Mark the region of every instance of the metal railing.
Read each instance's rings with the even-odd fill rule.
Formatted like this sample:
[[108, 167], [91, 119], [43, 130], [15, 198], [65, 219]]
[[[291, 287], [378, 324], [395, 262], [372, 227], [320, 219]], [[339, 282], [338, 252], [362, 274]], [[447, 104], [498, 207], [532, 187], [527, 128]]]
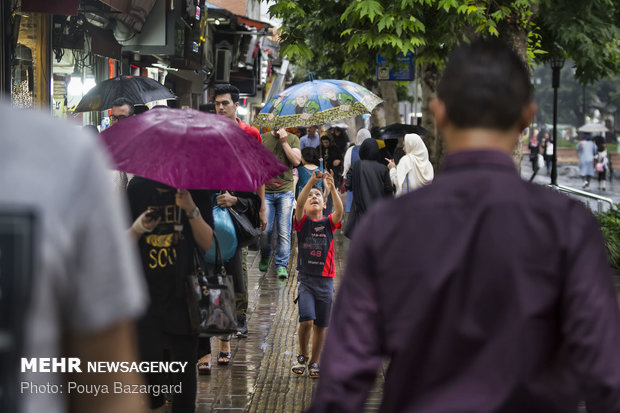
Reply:
[[[595, 211], [593, 207], [590, 203], [595, 201], [596, 212], [601, 213], [613, 207], [614, 203], [612, 199], [574, 188], [562, 185], [555, 185], [549, 184], [550, 187], [582, 201], [590, 210]], [[605, 204], [608, 206], [605, 209]]]

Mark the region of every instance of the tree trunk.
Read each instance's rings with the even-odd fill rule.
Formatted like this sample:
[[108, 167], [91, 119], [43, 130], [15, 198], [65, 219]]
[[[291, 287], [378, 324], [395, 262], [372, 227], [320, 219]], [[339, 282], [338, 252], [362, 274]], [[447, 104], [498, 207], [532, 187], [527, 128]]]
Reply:
[[395, 123], [400, 123], [400, 115], [398, 105], [398, 100], [395, 83], [392, 81], [379, 81], [379, 84], [381, 92], [381, 97], [384, 101], [383, 106], [385, 120], [385, 124], [380, 126], [389, 125]]
[[[502, 32], [502, 38], [519, 56], [527, 68], [528, 66], [527, 52], [528, 36], [528, 32], [515, 24], [508, 23], [502, 27], [501, 34]], [[521, 160], [523, 155], [522, 150], [522, 142], [523, 136], [521, 136], [518, 143], [515, 148], [512, 155], [513, 160], [518, 170], [521, 171]]]
[[422, 126], [430, 132], [427, 136], [422, 137], [425, 144], [429, 152], [429, 158], [436, 171], [444, 158], [444, 150], [443, 141], [436, 126], [430, 107], [430, 102], [436, 95], [436, 91], [439, 78], [439, 68], [434, 64], [424, 63], [421, 67], [419, 71], [421, 77], [422, 95], [422, 105], [421, 109], [422, 115]]

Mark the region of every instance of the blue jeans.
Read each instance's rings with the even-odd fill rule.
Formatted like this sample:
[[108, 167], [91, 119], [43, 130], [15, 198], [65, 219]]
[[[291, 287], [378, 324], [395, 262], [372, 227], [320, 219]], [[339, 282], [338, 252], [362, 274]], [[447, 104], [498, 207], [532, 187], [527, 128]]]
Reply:
[[275, 223], [277, 225], [278, 239], [275, 256], [275, 268], [287, 268], [290, 252], [290, 237], [292, 226], [292, 213], [294, 198], [294, 191], [286, 191], [288, 192], [270, 193], [266, 193], [265, 198], [267, 221], [267, 226], [261, 237], [261, 257], [270, 257], [272, 253], [272, 235]]

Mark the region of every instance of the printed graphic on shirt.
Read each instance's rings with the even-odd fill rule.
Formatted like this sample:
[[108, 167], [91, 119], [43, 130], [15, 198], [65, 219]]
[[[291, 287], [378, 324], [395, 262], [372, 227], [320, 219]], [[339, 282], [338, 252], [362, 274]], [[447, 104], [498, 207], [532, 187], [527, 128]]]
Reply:
[[[179, 210], [175, 205], [167, 205], [162, 208], [162, 217], [160, 222], [153, 232], [145, 236], [145, 241], [148, 246], [147, 255], [149, 268], [153, 269], [170, 267], [175, 265], [177, 261], [177, 252], [176, 247], [179, 243], [180, 239], [180, 233], [174, 229], [177, 222]], [[158, 209], [153, 206], [148, 209]]]
[[300, 222], [294, 221], [295, 229], [298, 234], [298, 270], [309, 275], [328, 277], [334, 277], [335, 273], [333, 232], [340, 227], [340, 223], [333, 225], [331, 221], [331, 215], [318, 221], [313, 221], [304, 216]]

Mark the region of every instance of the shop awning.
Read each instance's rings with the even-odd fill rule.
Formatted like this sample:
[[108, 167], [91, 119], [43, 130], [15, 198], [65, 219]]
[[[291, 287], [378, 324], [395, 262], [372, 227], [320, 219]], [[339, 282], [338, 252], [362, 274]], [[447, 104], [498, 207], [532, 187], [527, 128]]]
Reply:
[[263, 22], [256, 20], [251, 19], [247, 17], [241, 16], [236, 16], [237, 22], [237, 23], [245, 25], [251, 27], [253, 27], [259, 30], [263, 30], [264, 28], [268, 28], [272, 27], [270, 23]]
[[25, 12], [46, 13], [64, 15], [77, 15], [78, 7], [78, 0], [61, 0], [57, 1], [41, 0], [21, 0], [21, 10]]

